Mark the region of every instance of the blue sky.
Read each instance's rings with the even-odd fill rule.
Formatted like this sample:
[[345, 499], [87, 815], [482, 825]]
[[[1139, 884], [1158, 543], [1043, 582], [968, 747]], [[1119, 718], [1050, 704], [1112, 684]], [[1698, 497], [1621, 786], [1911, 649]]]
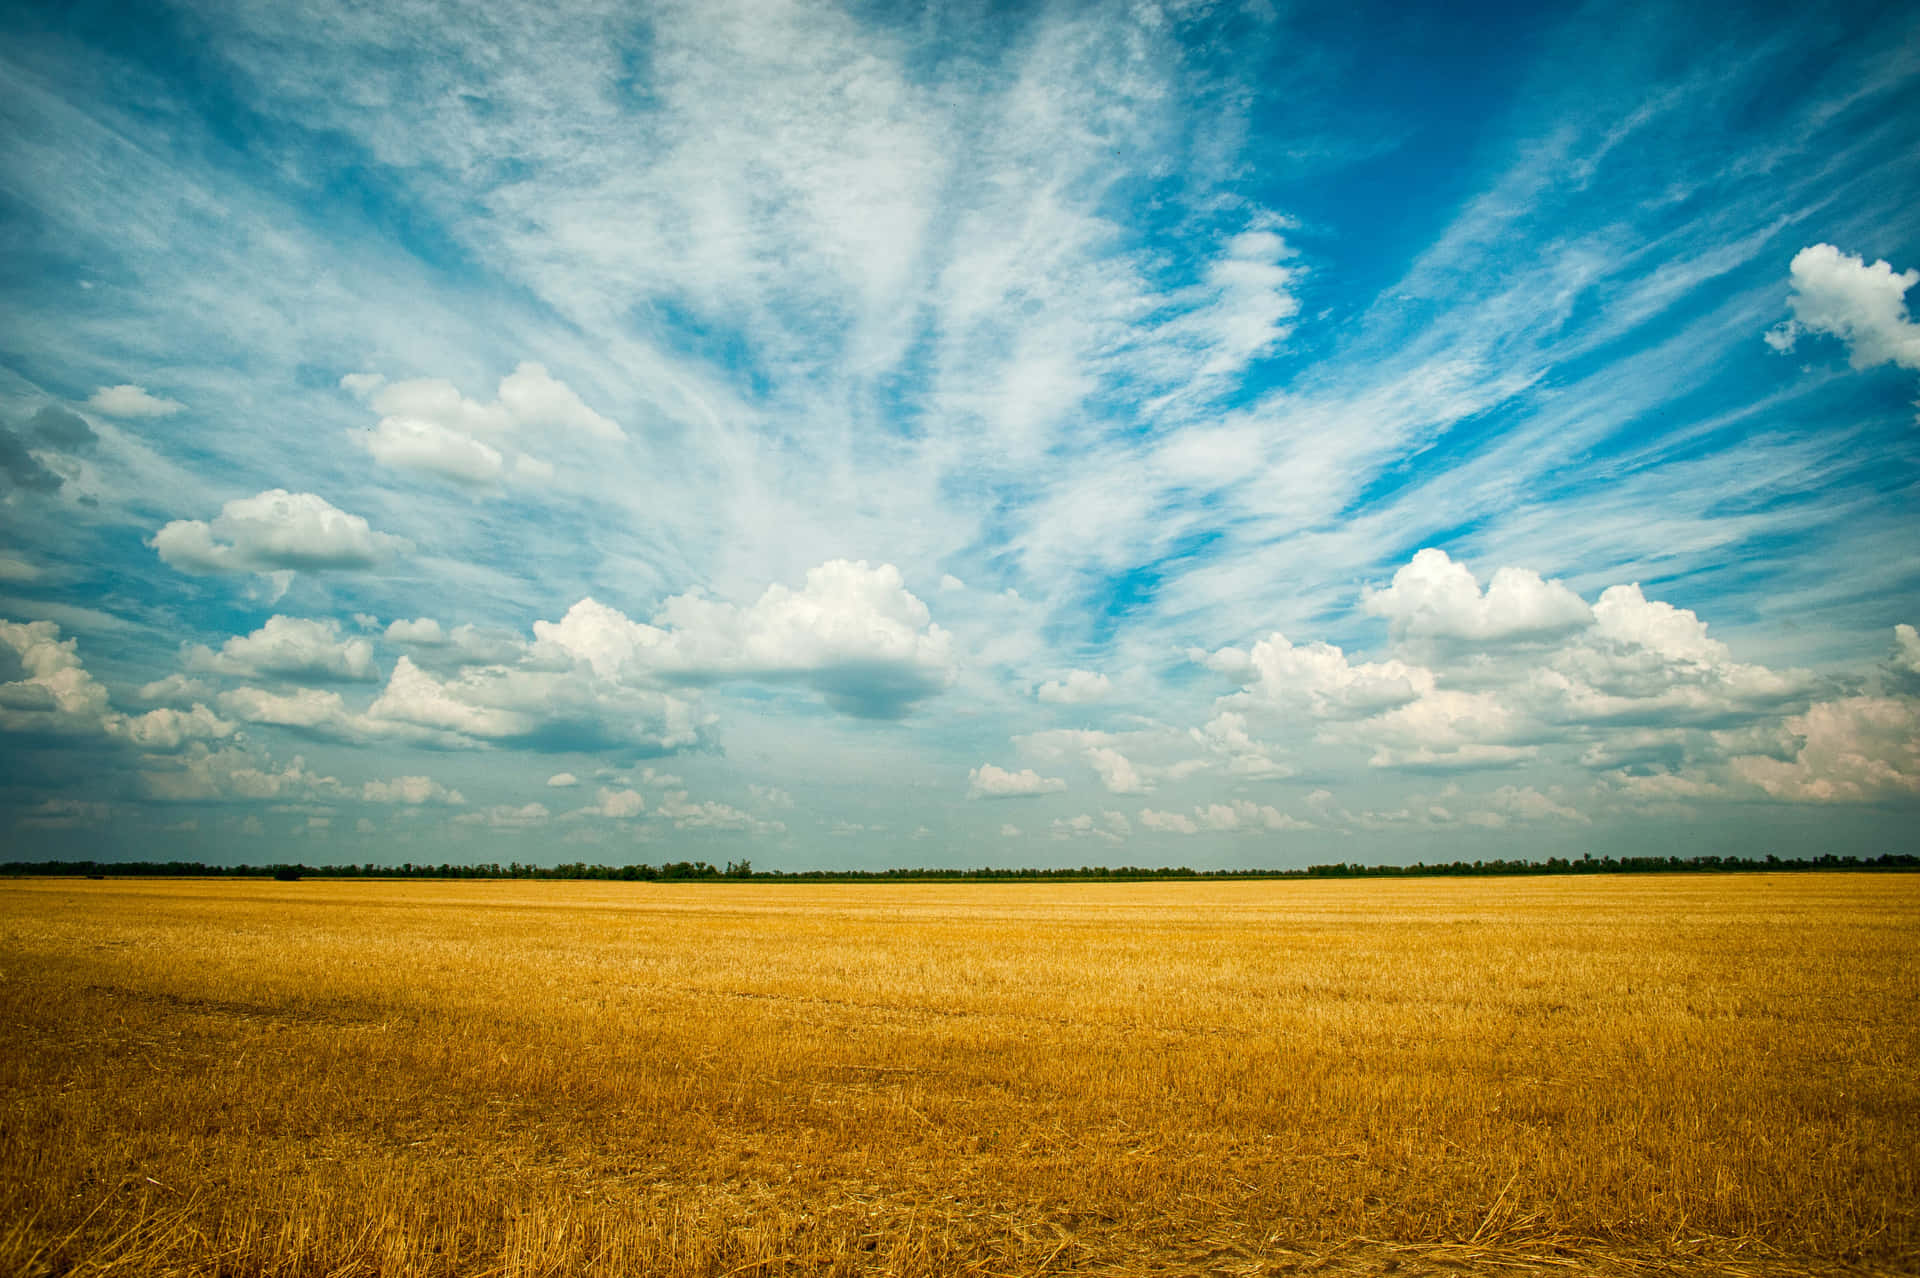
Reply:
[[757, 866], [1184, 864], [1221, 867], [1618, 853], [1909, 852], [1920, 795], [1919, 299], [1920, 19], [1899, 5], [1756, 9], [1243, 5], [203, 5], [10, 8], [0, 63], [0, 820], [11, 856], [387, 862], [750, 860]]

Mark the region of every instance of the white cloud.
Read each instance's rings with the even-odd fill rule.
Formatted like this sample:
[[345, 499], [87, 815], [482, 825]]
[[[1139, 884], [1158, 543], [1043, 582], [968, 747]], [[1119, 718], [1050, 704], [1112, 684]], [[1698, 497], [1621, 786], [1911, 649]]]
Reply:
[[[501, 381], [496, 402], [482, 403], [465, 398], [453, 384], [443, 379], [420, 379], [391, 383], [376, 374], [349, 374], [340, 384], [382, 415], [373, 430], [357, 433], [362, 445], [382, 465], [430, 473], [472, 488], [491, 488], [507, 473], [506, 456], [498, 445], [517, 432], [558, 430], [611, 442], [626, 438], [618, 424], [589, 408], [569, 386], [551, 376], [541, 364], [526, 362]], [[513, 473], [532, 479], [551, 479], [555, 472], [550, 462], [521, 453], [514, 457]]]
[[1040, 685], [1035, 694], [1040, 701], [1063, 704], [1086, 704], [1104, 700], [1112, 691], [1111, 682], [1105, 674], [1075, 669], [1062, 680], [1050, 680]]
[[602, 677], [656, 675], [694, 683], [731, 678], [801, 682], [820, 692], [832, 707], [857, 717], [894, 718], [953, 681], [952, 643], [921, 601], [906, 590], [894, 565], [832, 560], [809, 571], [801, 591], [774, 584], [746, 608], [689, 594], [669, 597], [649, 626], [589, 598], [580, 601], [558, 622], [537, 621], [533, 628], [540, 642], [587, 663]]
[[108, 733], [144, 751], [174, 751], [187, 742], [225, 739], [234, 733], [235, 725], [221, 719], [202, 704], [194, 704], [190, 709], [160, 708], [135, 716], [112, 715], [105, 721]]
[[550, 776], [546, 782], [547, 786], [554, 788], [570, 788], [579, 785], [579, 779], [570, 772], [560, 772]]
[[526, 830], [545, 824], [551, 815], [550, 810], [538, 802], [517, 806], [507, 804], [495, 805], [479, 810], [458, 815], [453, 819], [457, 824], [478, 826], [504, 832]]
[[1177, 812], [1165, 812], [1144, 808], [1139, 811], [1139, 822], [1148, 829], [1163, 833], [1194, 834], [1198, 832], [1198, 826], [1192, 818]]
[[604, 440], [624, 440], [625, 434], [619, 425], [589, 408], [569, 386], [551, 376], [541, 363], [523, 362], [499, 386], [499, 402], [518, 427], [555, 427], [572, 430]]
[[1111, 746], [1089, 746], [1085, 752], [1085, 759], [1098, 775], [1105, 788], [1112, 793], [1131, 794], [1145, 793], [1152, 788], [1146, 781], [1130, 759]]
[[151, 681], [140, 688], [137, 695], [143, 701], [179, 706], [214, 700], [215, 691], [213, 686], [201, 680], [193, 679], [181, 673], [172, 673], [159, 680]]
[[389, 720], [480, 738], [518, 737], [532, 731], [537, 721], [533, 717], [488, 704], [475, 694], [484, 686], [469, 677], [450, 685], [441, 682], [415, 665], [409, 657], [399, 657], [383, 691], [367, 709], [369, 718]]
[[484, 488], [497, 483], [505, 466], [501, 451], [478, 439], [431, 421], [404, 417], [387, 417], [361, 436], [362, 446], [383, 466], [428, 472], [469, 487]]
[[1802, 332], [1834, 336], [1848, 345], [1851, 367], [1864, 370], [1886, 362], [1908, 369], [1920, 369], [1920, 326], [1910, 321], [1904, 295], [1920, 278], [1920, 269], [1896, 273], [1884, 259], [1869, 265], [1859, 256], [1845, 254], [1831, 244], [1821, 243], [1802, 249], [1792, 260], [1789, 270], [1793, 291], [1788, 303], [1794, 317], [1768, 333], [1769, 344], [1783, 353], [1792, 349]]
[[[656, 810], [662, 818], [670, 820], [680, 829], [712, 829], [748, 832], [762, 835], [786, 833], [786, 825], [777, 821], [766, 821], [726, 804], [712, 801], [698, 802], [690, 801], [685, 790], [669, 790], [658, 799]], [[861, 826], [851, 826], [849, 832], [861, 830]]]
[[989, 763], [973, 769], [969, 772], [969, 787], [967, 795], [969, 799], [998, 799], [1033, 796], [1066, 790], [1066, 783], [1063, 779], [1043, 777], [1031, 769], [1012, 772]]
[[430, 802], [449, 806], [462, 806], [467, 802], [459, 790], [450, 788], [430, 777], [414, 775], [396, 777], [388, 781], [369, 780], [363, 784], [360, 795], [363, 801], [418, 807]]
[[189, 669], [243, 677], [273, 676], [294, 679], [378, 680], [380, 673], [373, 663], [373, 643], [362, 637], [342, 637], [340, 624], [331, 618], [317, 621], [274, 614], [258, 631], [228, 639], [217, 653], [200, 644], [187, 649], [185, 663]]
[[1022, 833], [1020, 828], [1010, 823], [1003, 823], [999, 829], [999, 833], [1002, 838], [1014, 838], [1021, 837]]
[[1388, 589], [1368, 591], [1363, 600], [1366, 612], [1389, 619], [1394, 639], [1420, 638], [1492, 643], [1515, 640], [1542, 640], [1556, 638], [1586, 627], [1593, 619], [1593, 612], [1579, 596], [1557, 581], [1544, 581], [1537, 573], [1513, 567], [1498, 568], [1483, 593], [1473, 573], [1438, 548], [1417, 551], [1411, 561], [1396, 572]]
[[1248, 686], [1243, 696], [1250, 702], [1302, 709], [1319, 718], [1361, 718], [1414, 702], [1435, 689], [1435, 679], [1432, 671], [1394, 659], [1379, 663], [1350, 663], [1340, 647], [1317, 641], [1300, 647], [1293, 644], [1278, 631], [1246, 651], [1226, 647], [1211, 654], [1193, 650], [1189, 657]]
[[450, 641], [437, 620], [430, 618], [421, 618], [413, 620], [396, 619], [385, 629], [385, 637], [391, 642], [427, 647], [443, 646]]
[[1249, 733], [1247, 715], [1223, 710], [1201, 727], [1190, 731], [1192, 740], [1225, 759], [1229, 774], [1253, 780], [1275, 779], [1293, 775], [1294, 769], [1271, 758], [1272, 747], [1257, 741]]
[[1533, 788], [1508, 785], [1499, 788], [1487, 796], [1487, 806], [1510, 818], [1526, 822], [1561, 821], [1578, 824], [1591, 824], [1591, 818], [1571, 806]]
[[76, 736], [105, 736], [151, 752], [176, 750], [190, 742], [226, 738], [235, 727], [195, 701], [184, 709], [165, 707], [130, 717], [112, 708], [107, 690], [86, 670], [78, 654], [78, 639], [61, 639], [59, 625], [50, 621], [19, 623], [0, 621], [0, 644], [9, 650], [22, 678], [0, 683], [0, 732]]
[[1260, 805], [1248, 800], [1237, 799], [1224, 803], [1212, 803], [1195, 807], [1195, 826], [1200, 830], [1223, 832], [1241, 832], [1298, 830], [1313, 829], [1312, 825], [1287, 815], [1268, 805]]
[[315, 774], [298, 755], [285, 768], [276, 768], [269, 758], [250, 749], [235, 747], [215, 749], [197, 743], [177, 758], [166, 760], [149, 757], [140, 777], [149, 795], [157, 800], [191, 802], [283, 800], [340, 796], [343, 790], [336, 778]]
[[153, 396], [137, 385], [123, 384], [117, 386], [97, 388], [86, 402], [86, 408], [107, 416], [123, 418], [146, 418], [167, 416], [184, 411], [185, 405], [174, 400]]
[[227, 502], [211, 524], [196, 520], [175, 520], [163, 526], [148, 543], [171, 566], [189, 573], [219, 573], [371, 569], [412, 548], [410, 541], [372, 530], [364, 518], [341, 511], [315, 494], [272, 489], [251, 497]]
[[0, 620], [0, 642], [12, 650], [23, 678], [0, 684], [0, 730], [13, 732], [100, 733], [111, 711], [107, 691], [85, 669], [78, 654], [78, 642], [76, 638], [60, 639], [60, 627], [50, 620], [21, 623]]
[[569, 815], [580, 816], [594, 816], [617, 820], [627, 820], [642, 815], [647, 805], [644, 796], [631, 789], [618, 790], [602, 787], [597, 792], [596, 801], [593, 805], [579, 809]]
[[1804, 714], [1787, 718], [1786, 727], [1801, 743], [1791, 760], [1744, 755], [1731, 760], [1735, 775], [1778, 799], [1818, 802], [1859, 802], [1920, 796], [1920, 700], [1863, 696], [1813, 704]]

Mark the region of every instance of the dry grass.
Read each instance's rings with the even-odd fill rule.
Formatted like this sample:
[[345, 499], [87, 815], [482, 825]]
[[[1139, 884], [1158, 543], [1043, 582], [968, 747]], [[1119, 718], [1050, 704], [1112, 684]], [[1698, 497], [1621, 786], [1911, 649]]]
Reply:
[[9, 882], [0, 896], [0, 1270], [23, 1273], [372, 1275], [1168, 1274], [1697, 1271], [1735, 1273], [1913, 1272], [1920, 1253], [1919, 877], [1811, 875], [1570, 880], [955, 886], [510, 883]]

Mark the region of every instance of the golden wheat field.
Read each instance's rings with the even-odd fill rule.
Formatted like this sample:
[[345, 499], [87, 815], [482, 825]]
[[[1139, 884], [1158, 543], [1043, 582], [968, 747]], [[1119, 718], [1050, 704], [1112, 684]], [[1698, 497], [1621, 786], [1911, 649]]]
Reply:
[[32, 1274], [537, 1275], [1514, 1273], [1912, 1273], [1920, 1256], [1920, 876], [1826, 874], [1568, 879], [949, 885], [508, 882], [12, 881], [0, 885], [0, 1271]]

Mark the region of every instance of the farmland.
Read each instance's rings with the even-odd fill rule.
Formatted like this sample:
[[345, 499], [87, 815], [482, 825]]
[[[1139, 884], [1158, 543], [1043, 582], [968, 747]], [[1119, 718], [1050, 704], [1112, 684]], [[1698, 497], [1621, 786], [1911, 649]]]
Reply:
[[0, 884], [0, 1271], [45, 1273], [368, 1275], [1184, 1274], [1505, 1272], [1910, 1273], [1920, 1261], [1920, 876], [1816, 874], [1545, 879], [1109, 884], [859, 884], [26, 880]]

